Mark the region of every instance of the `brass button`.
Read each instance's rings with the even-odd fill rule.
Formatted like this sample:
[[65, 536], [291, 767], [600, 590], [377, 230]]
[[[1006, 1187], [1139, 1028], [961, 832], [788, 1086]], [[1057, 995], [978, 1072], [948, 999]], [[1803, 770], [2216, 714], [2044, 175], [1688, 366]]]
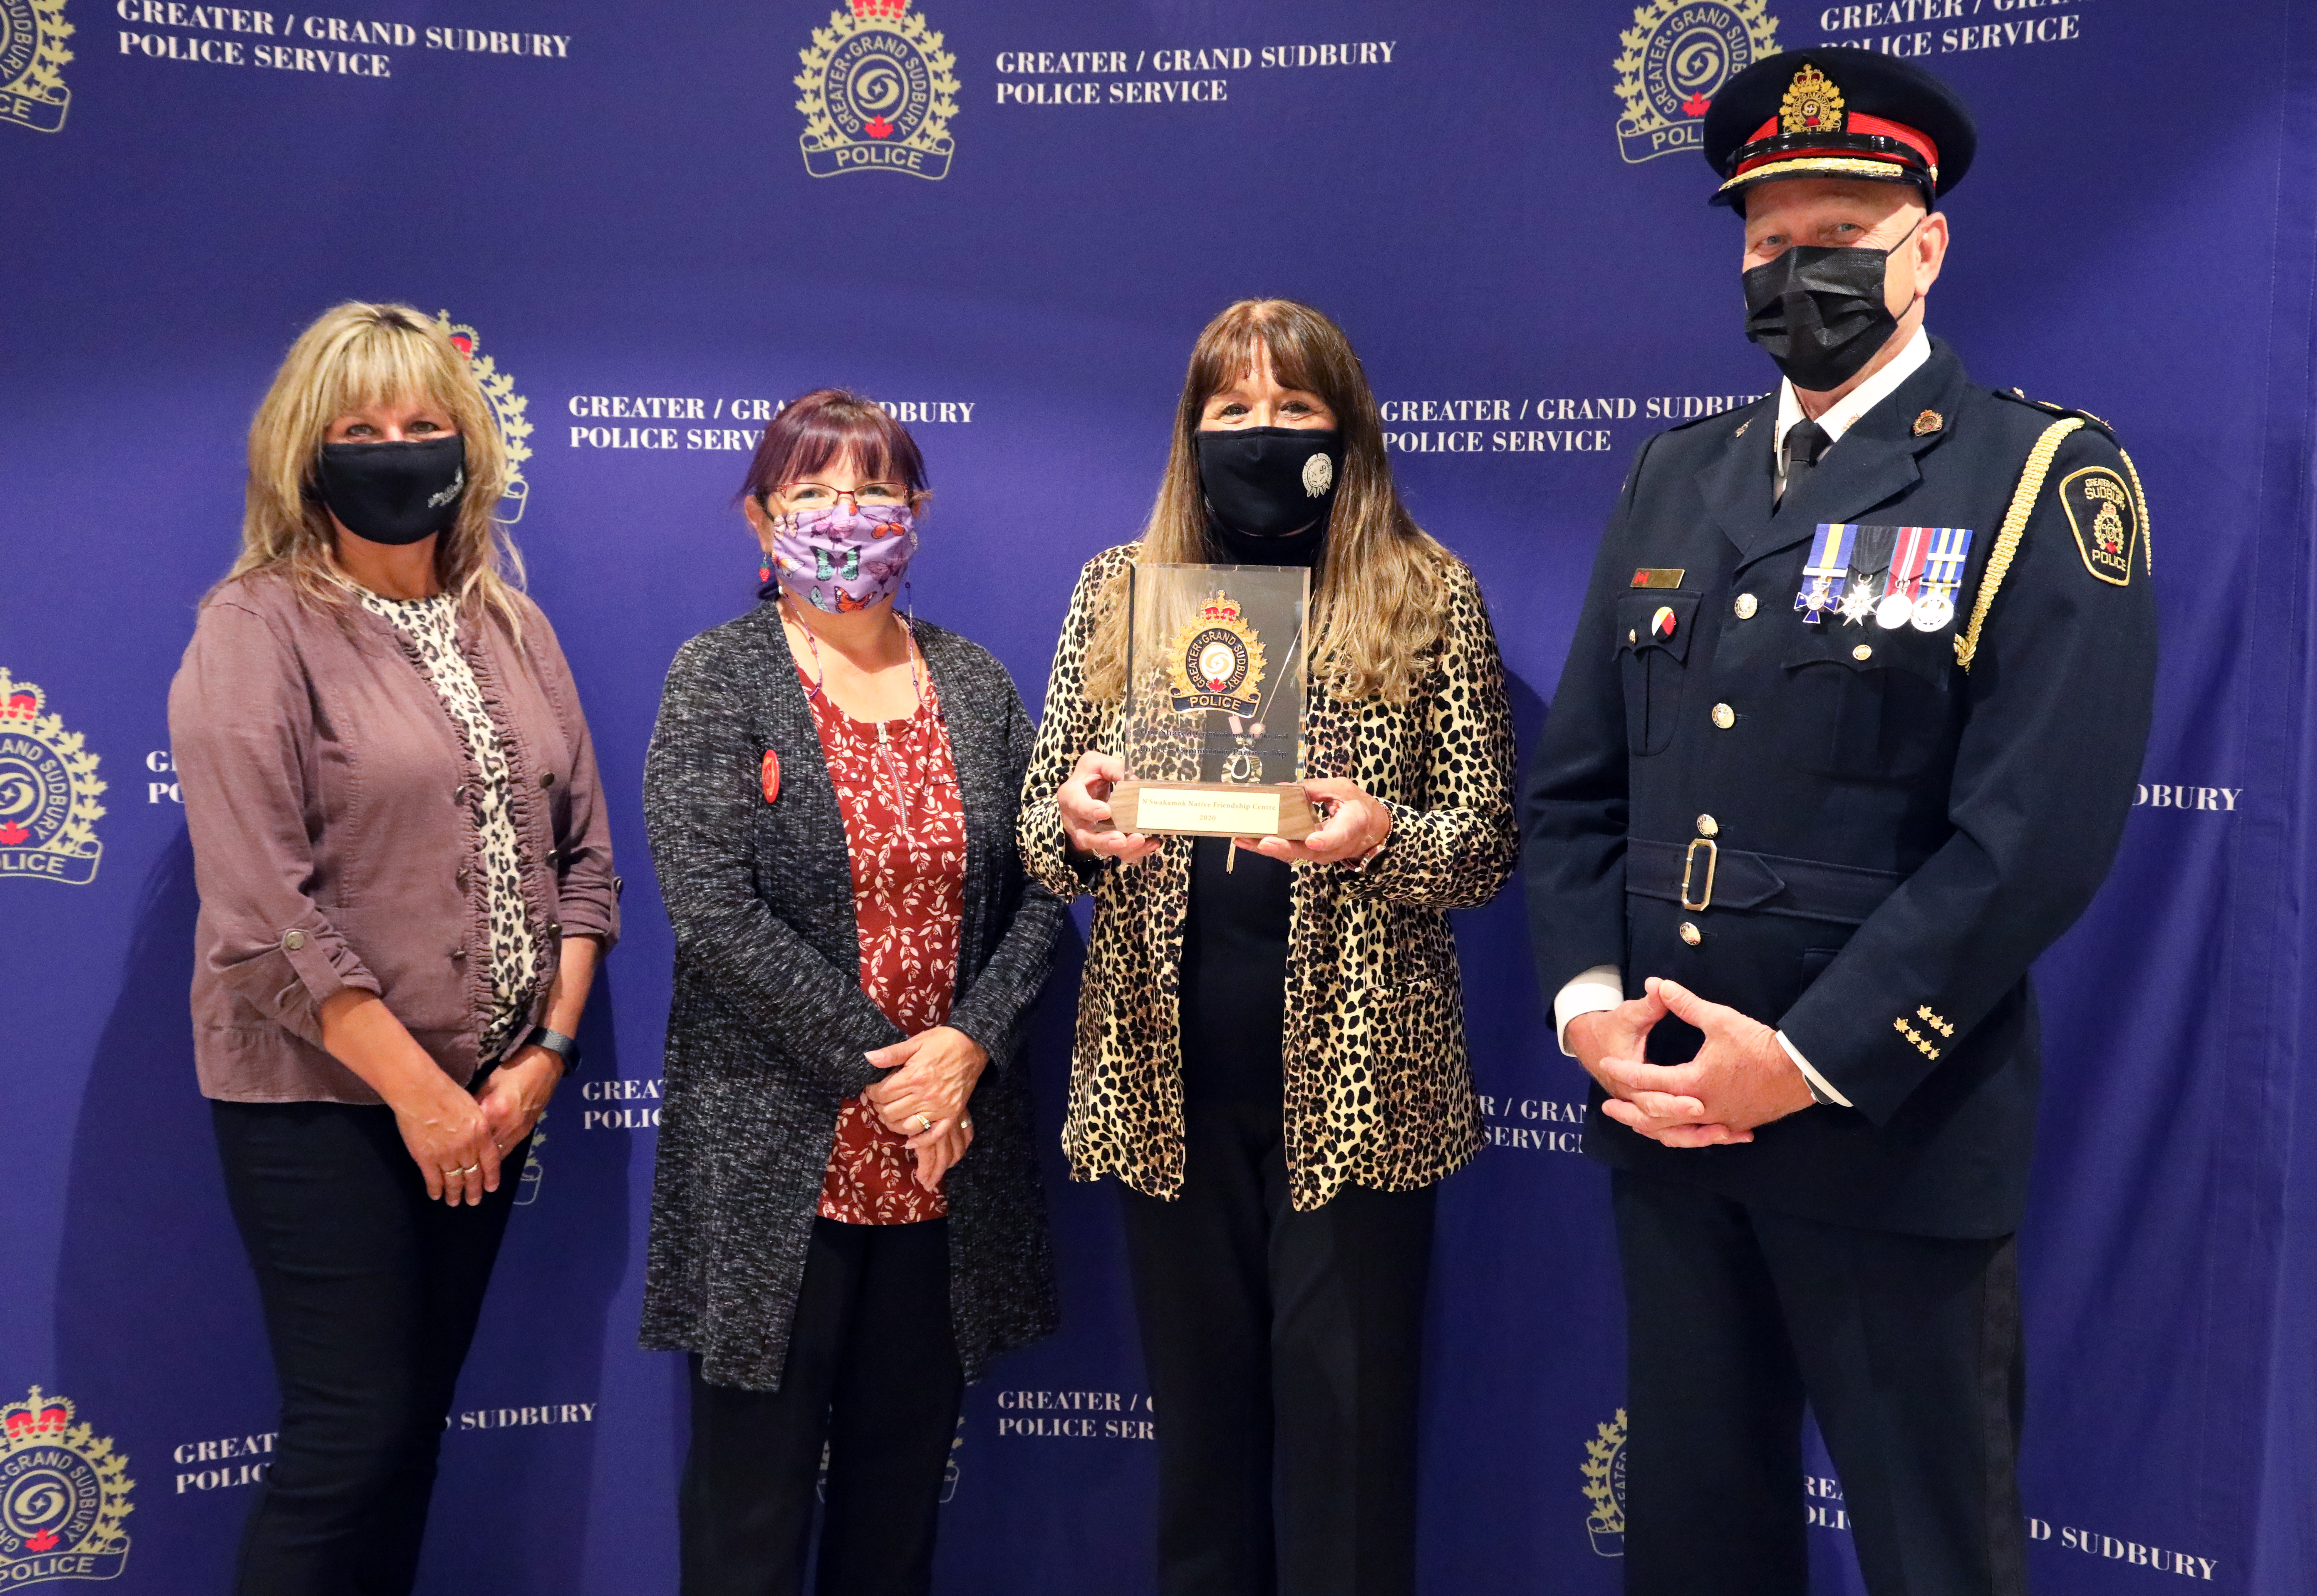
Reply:
[[1758, 601], [1756, 596], [1750, 593], [1741, 593], [1735, 597], [1733, 610], [1736, 617], [1742, 620], [1752, 618], [1758, 611]]
[[1726, 704], [1717, 704], [1712, 708], [1711, 716], [1713, 723], [1719, 729], [1731, 729], [1734, 724], [1737, 717], [1733, 709]]
[[539, 784], [542, 788], [551, 787], [555, 780], [554, 774], [550, 771], [541, 773]]
[[305, 945], [306, 939], [302, 930], [291, 929], [285, 932], [282, 939], [282, 945], [287, 950], [292, 952], [301, 950]]
[[1719, 829], [1718, 822], [1710, 813], [1698, 815], [1696, 821], [1696, 829], [1701, 836], [1710, 838], [1717, 836]]
[[1697, 926], [1691, 922], [1684, 921], [1678, 926], [1678, 934], [1682, 941], [1691, 946], [1697, 946], [1703, 940], [1703, 934]]
[[563, 928], [559, 921], [550, 921], [545, 928], [550, 936], [559, 937], [562, 935]]
[[1852, 651], [1852, 656], [1855, 660], [1863, 662], [1872, 659], [1873, 650], [1871, 646], [1862, 643], [1855, 647]]

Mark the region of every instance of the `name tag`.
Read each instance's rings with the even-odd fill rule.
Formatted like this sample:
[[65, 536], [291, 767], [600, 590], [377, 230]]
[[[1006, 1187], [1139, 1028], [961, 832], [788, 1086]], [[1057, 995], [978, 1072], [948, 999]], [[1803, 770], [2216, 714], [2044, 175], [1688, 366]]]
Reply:
[[1686, 576], [1686, 568], [1642, 568], [1635, 570], [1630, 586], [1634, 588], [1664, 589], [1679, 588]]

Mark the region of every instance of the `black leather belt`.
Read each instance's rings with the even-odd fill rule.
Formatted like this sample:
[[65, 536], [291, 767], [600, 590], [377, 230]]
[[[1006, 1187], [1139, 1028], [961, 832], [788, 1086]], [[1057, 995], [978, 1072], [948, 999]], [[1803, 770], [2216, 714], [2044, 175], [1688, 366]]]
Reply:
[[1854, 925], [1862, 923], [1909, 877], [1901, 874], [1740, 851], [1700, 837], [1686, 845], [1628, 838], [1625, 890], [1630, 894], [1673, 901], [1694, 912], [1714, 907]]

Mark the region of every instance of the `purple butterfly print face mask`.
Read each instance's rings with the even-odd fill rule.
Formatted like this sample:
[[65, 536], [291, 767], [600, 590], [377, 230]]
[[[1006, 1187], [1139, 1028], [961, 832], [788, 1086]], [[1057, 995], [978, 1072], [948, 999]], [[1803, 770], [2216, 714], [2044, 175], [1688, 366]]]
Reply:
[[912, 510], [905, 507], [872, 506], [853, 510], [842, 502], [832, 507], [770, 515], [774, 532], [774, 558], [778, 581], [795, 597], [831, 614], [859, 611], [892, 596], [899, 587], [917, 545]]

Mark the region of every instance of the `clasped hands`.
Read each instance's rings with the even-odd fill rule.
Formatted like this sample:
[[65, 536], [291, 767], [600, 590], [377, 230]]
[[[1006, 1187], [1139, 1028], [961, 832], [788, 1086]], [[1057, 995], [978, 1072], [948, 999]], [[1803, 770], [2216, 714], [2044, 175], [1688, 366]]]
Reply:
[[[1769, 1027], [1724, 1005], [1708, 1002], [1672, 980], [1651, 976], [1642, 997], [1570, 1019], [1564, 1033], [1569, 1048], [1609, 1096], [1603, 1110], [1609, 1117], [1668, 1147], [1693, 1148], [1751, 1142], [1754, 1128], [1812, 1106], [1814, 1100], [1806, 1080]], [[1703, 1044], [1691, 1062], [1669, 1066], [1647, 1063], [1644, 1050], [1649, 1033], [1668, 1014], [1704, 1033]]]
[[[1313, 778], [1300, 784], [1309, 798], [1323, 811], [1323, 821], [1299, 842], [1275, 837], [1235, 838], [1233, 846], [1287, 863], [1331, 864], [1355, 860], [1385, 842], [1392, 828], [1391, 811], [1352, 781], [1340, 778]], [[1069, 846], [1078, 853], [1133, 863], [1158, 851], [1162, 838], [1117, 831], [1106, 799], [1114, 785], [1128, 776], [1124, 764], [1113, 755], [1089, 750], [1080, 756], [1068, 781], [1057, 792], [1056, 802]]]
[[948, 1026], [936, 1026], [865, 1055], [872, 1067], [896, 1071], [869, 1088], [863, 1098], [889, 1130], [907, 1136], [917, 1180], [928, 1192], [936, 1190], [947, 1170], [962, 1159], [973, 1139], [973, 1125], [966, 1106], [988, 1061], [988, 1052], [964, 1033]]

